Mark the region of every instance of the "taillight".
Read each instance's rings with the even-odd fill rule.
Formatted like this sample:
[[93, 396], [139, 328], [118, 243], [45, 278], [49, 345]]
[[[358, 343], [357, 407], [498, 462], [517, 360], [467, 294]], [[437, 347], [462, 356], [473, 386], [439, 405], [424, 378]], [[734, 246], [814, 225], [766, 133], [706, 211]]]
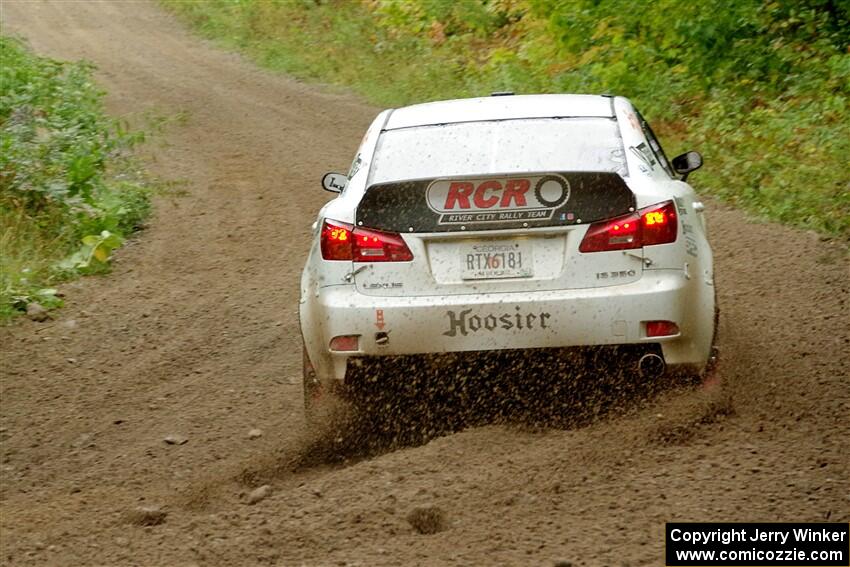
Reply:
[[397, 262], [413, 260], [413, 255], [402, 238], [399, 234], [358, 227], [332, 220], [325, 220], [322, 228], [321, 241], [322, 257], [326, 260], [347, 260], [357, 262]]
[[594, 223], [589, 227], [586, 234], [579, 247], [579, 251], [585, 253], [590, 252], [609, 251], [639, 248], [643, 246], [670, 243], [677, 239], [678, 223], [676, 217], [676, 207], [672, 200], [649, 206], [627, 215]]
[[352, 242], [353, 238], [352, 231], [353, 227], [345, 223], [329, 220], [325, 220], [323, 224], [320, 241], [323, 260], [352, 260]]
[[676, 215], [676, 207], [673, 201], [667, 201], [667, 202], [654, 205], [640, 210], [641, 217], [642, 233], [641, 238], [643, 246], [670, 243], [674, 242], [677, 238], [678, 226]]
[[413, 255], [402, 238], [398, 233], [386, 232], [358, 227], [354, 229], [353, 262], [400, 262], [413, 260]]

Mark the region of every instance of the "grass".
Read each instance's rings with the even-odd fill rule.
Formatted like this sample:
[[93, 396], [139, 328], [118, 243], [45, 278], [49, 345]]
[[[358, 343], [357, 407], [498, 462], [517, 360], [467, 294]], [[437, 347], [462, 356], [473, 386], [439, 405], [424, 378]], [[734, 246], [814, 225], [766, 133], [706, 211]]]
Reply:
[[655, 126], [671, 156], [695, 148], [705, 155], [706, 167], [693, 178], [698, 188], [757, 215], [835, 237], [850, 238], [850, 171], [846, 166], [850, 143], [850, 7], [824, 0], [722, 1], [659, 0], [635, 10], [631, 0], [284, 0], [160, 0], [167, 7], [203, 35], [246, 54], [262, 66], [306, 79], [350, 88], [378, 105], [395, 106], [430, 100], [483, 95], [493, 91], [615, 93], [630, 97]]
[[103, 94], [92, 82], [92, 66], [83, 62], [67, 63], [36, 56], [16, 39], [0, 36], [0, 160], [0, 322], [5, 322], [25, 311], [29, 304], [37, 303], [47, 308], [58, 307], [62, 302], [53, 285], [80, 275], [108, 272], [110, 254], [128, 236], [140, 227], [150, 212], [151, 185], [133, 161], [131, 151], [133, 146], [144, 140], [144, 135], [107, 116], [102, 105]]

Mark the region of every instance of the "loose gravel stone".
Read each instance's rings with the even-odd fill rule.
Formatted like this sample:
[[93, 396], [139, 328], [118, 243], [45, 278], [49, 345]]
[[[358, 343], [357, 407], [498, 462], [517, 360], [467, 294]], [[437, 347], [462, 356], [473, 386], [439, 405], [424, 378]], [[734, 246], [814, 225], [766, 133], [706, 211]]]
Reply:
[[253, 505], [265, 499], [271, 494], [272, 490], [270, 485], [263, 485], [249, 493], [245, 500], [248, 505]]
[[430, 505], [415, 508], [410, 512], [406, 518], [409, 524], [420, 534], [434, 534], [446, 529], [447, 525], [446, 514], [442, 509], [436, 506]]
[[167, 515], [166, 511], [156, 506], [143, 506], [133, 509], [128, 515], [128, 519], [131, 523], [142, 526], [154, 526], [159, 525], [165, 522]]
[[36, 302], [32, 302], [27, 305], [26, 313], [29, 318], [34, 321], [39, 322], [47, 321], [50, 317], [49, 312], [40, 304]]

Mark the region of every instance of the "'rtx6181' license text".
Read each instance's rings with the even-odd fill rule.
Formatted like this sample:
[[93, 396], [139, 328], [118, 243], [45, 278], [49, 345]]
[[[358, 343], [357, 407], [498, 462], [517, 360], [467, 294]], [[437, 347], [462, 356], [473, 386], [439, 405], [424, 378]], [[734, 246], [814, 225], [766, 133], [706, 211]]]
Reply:
[[527, 243], [513, 242], [511, 243], [478, 243], [465, 246], [461, 253], [462, 273], [463, 279], [483, 279], [528, 277], [532, 276], [531, 248]]

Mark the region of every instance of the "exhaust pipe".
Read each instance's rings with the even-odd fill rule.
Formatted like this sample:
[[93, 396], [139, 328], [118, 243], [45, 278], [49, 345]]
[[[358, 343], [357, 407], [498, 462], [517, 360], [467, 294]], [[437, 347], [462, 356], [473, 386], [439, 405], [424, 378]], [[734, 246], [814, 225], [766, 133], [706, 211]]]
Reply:
[[653, 353], [642, 355], [638, 362], [638, 371], [643, 378], [659, 378], [665, 371], [666, 365], [662, 357]]

